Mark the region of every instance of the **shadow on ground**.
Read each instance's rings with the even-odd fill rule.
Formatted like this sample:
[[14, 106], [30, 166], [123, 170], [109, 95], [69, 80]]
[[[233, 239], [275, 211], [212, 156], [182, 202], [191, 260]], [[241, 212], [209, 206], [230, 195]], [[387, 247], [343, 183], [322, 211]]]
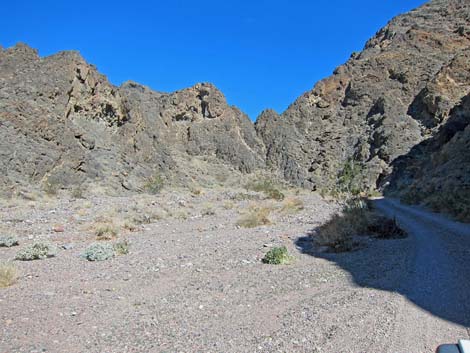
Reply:
[[[416, 305], [435, 316], [470, 328], [470, 273], [468, 269], [470, 265], [470, 235], [450, 234], [448, 239], [439, 232], [435, 232], [432, 224], [420, 224], [412, 214], [406, 213], [408, 208], [404, 206], [404, 210], [399, 210], [396, 215], [401, 225], [409, 233], [409, 237], [405, 239], [391, 239], [385, 240], [373, 239], [367, 240], [367, 245], [355, 251], [342, 253], [322, 252], [313, 245], [312, 238], [318, 228], [311, 230], [295, 241], [297, 248], [303, 253], [319, 258], [325, 259], [339, 266], [350, 274], [353, 282], [359, 286], [400, 293]], [[382, 201], [381, 207], [389, 201]]]

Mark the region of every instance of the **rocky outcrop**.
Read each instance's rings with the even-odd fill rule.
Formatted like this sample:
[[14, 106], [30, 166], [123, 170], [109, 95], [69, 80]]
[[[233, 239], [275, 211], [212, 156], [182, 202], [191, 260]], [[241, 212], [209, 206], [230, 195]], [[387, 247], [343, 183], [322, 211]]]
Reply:
[[268, 164], [281, 169], [285, 177], [294, 183], [314, 189], [332, 189], [337, 187], [338, 175], [351, 160], [362, 167], [362, 182], [365, 187], [374, 187], [384, 182], [392, 171], [391, 163], [400, 156], [407, 154], [413, 146], [433, 136], [448, 119], [451, 111], [469, 91], [470, 3], [456, 0], [434, 0], [413, 11], [394, 19], [369, 40], [361, 53], [353, 53], [347, 63], [337, 68], [332, 76], [317, 83], [313, 89], [300, 97], [280, 116], [271, 111], [263, 112], [256, 122], [257, 130], [266, 146]]
[[91, 65], [87, 63], [77, 52], [63, 52], [41, 59], [35, 50], [22, 43], [0, 52], [0, 186], [55, 184], [60, 187], [69, 188], [86, 183], [95, 185], [105, 185], [112, 189], [124, 188], [134, 190], [140, 189], [147, 179], [157, 173], [165, 176], [174, 183], [197, 179], [191, 164], [193, 159], [202, 158], [207, 164], [242, 172], [251, 172], [264, 166], [264, 147], [248, 117], [234, 107], [228, 106], [222, 93], [211, 84], [199, 84], [194, 87], [168, 94], [155, 92], [148, 88], [131, 82], [115, 87]]

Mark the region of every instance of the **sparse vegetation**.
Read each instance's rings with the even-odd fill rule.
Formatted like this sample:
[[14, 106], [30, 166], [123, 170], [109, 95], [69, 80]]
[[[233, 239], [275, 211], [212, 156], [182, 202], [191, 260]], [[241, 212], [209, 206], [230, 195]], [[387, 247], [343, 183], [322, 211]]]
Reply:
[[115, 256], [115, 250], [112, 244], [104, 243], [93, 243], [85, 249], [85, 250], [81, 255], [81, 257], [90, 261], [102, 261], [107, 260]]
[[24, 248], [17, 253], [15, 257], [16, 260], [25, 261], [29, 261], [33, 260], [44, 259], [56, 256], [57, 252], [56, 246], [46, 242], [36, 242]]
[[15, 246], [19, 244], [18, 240], [15, 236], [11, 235], [7, 235], [1, 236], [0, 234], [0, 247], [10, 247]]
[[126, 239], [121, 240], [113, 244], [113, 248], [116, 254], [119, 255], [125, 255], [129, 253], [130, 242]]
[[293, 258], [289, 254], [287, 248], [284, 246], [280, 247], [275, 247], [269, 250], [266, 254], [262, 260], [263, 263], [270, 264], [278, 265], [283, 264], [288, 264], [292, 262]]
[[237, 220], [236, 225], [246, 228], [252, 228], [264, 225], [267, 225], [271, 223], [270, 219], [268, 218], [272, 208], [256, 206], [252, 206]]
[[12, 264], [7, 262], [8, 263], [0, 263], [0, 288], [4, 288], [8, 287], [12, 285], [17, 281], [18, 277], [18, 271], [16, 267]]
[[161, 175], [157, 173], [152, 176], [152, 177], [148, 179], [144, 186], [145, 191], [151, 194], [156, 194], [160, 193], [164, 186], [164, 180]]

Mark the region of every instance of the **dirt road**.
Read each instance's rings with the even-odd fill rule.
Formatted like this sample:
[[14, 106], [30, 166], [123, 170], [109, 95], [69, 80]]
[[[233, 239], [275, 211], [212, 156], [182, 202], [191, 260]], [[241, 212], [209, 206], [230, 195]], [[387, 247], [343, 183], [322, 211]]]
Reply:
[[396, 217], [402, 227], [406, 229], [410, 235], [413, 247], [411, 269], [397, 290], [404, 298], [397, 317], [397, 322], [393, 333], [389, 352], [427, 352], [432, 350], [440, 339], [444, 340], [448, 332], [454, 332], [464, 338], [468, 338], [470, 322], [470, 226], [459, 223], [453, 222], [441, 215], [431, 213], [419, 208], [402, 205], [397, 200], [375, 200], [376, 207], [390, 217]]

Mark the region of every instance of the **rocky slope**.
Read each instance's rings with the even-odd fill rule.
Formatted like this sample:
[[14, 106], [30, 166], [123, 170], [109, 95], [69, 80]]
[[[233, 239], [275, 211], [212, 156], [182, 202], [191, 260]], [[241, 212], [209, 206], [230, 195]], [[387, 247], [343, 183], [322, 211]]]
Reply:
[[228, 170], [250, 172], [264, 166], [264, 149], [249, 118], [234, 107], [228, 106], [222, 93], [210, 84], [202, 84], [169, 94], [155, 92], [131, 81], [117, 88], [76, 52], [63, 52], [41, 59], [34, 50], [23, 44], [0, 51], [0, 186], [7, 187], [18, 185], [52, 185], [68, 188], [84, 183], [136, 190], [140, 189], [147, 179], [158, 173], [174, 181], [188, 182], [204, 174], [212, 167], [213, 173], [220, 172], [222, 166]]
[[256, 123], [257, 130], [266, 145], [268, 164], [280, 168], [286, 178], [297, 184], [316, 189], [332, 189], [340, 187], [342, 171], [352, 163], [360, 176], [362, 184], [367, 187], [374, 187], [385, 182], [392, 169], [393, 161], [409, 152], [413, 146], [433, 136], [448, 120], [452, 110], [470, 90], [470, 1], [434, 0], [413, 11], [395, 18], [369, 40], [361, 53], [353, 53], [347, 63], [337, 68], [332, 76], [317, 83], [313, 89], [300, 97], [281, 115], [269, 110], [262, 113]]

